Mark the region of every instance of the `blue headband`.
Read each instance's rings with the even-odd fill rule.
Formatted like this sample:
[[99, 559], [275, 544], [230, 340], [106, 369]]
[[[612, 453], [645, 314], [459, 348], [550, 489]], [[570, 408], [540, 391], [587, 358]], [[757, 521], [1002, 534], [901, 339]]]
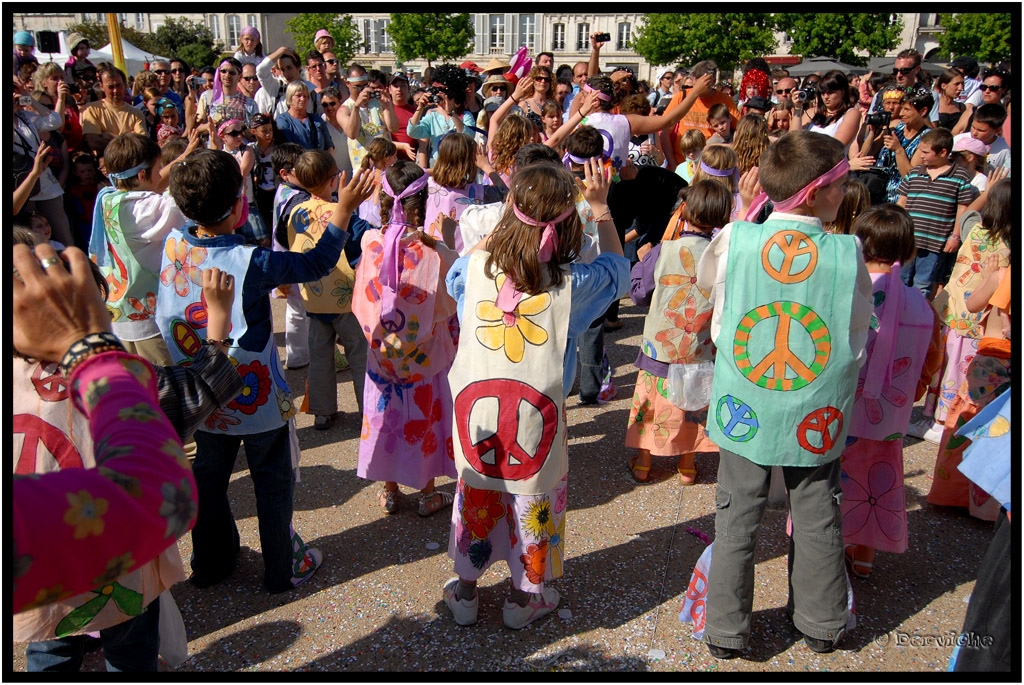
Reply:
[[149, 162], [146, 162], [126, 170], [118, 172], [108, 172], [108, 176], [114, 179], [123, 180], [137, 176], [141, 171], [147, 169], [151, 166]]

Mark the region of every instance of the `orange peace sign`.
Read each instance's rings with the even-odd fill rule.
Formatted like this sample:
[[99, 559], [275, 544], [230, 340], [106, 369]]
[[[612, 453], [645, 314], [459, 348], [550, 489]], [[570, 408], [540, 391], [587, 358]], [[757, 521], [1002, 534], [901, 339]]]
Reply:
[[[807, 306], [788, 301], [779, 301], [757, 307], [746, 314], [739, 323], [734, 340], [734, 356], [738, 370], [749, 380], [762, 388], [786, 391], [799, 389], [814, 381], [824, 369], [830, 355], [831, 347], [830, 334], [823, 320]], [[778, 320], [774, 341], [774, 348], [756, 364], [751, 361], [749, 347], [751, 330], [760, 322], [777, 316]], [[794, 320], [808, 333], [814, 346], [814, 357], [809, 364], [800, 359], [790, 348], [790, 329]], [[788, 377], [787, 370], [791, 370], [796, 377]]]
[[763, 269], [775, 280], [784, 284], [793, 284], [801, 282], [810, 277], [816, 266], [818, 256], [817, 247], [804, 233], [794, 230], [783, 230], [772, 236], [764, 245], [761, 256]]

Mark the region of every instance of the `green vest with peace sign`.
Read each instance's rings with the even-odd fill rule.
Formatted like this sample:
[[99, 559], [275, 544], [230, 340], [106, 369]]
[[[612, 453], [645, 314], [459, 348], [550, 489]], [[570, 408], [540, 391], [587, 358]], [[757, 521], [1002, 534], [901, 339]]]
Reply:
[[862, 261], [854, 237], [824, 233], [821, 224], [776, 218], [761, 225], [737, 221], [732, 225], [727, 256], [726, 287], [719, 334], [715, 342], [718, 349], [707, 427], [710, 436], [717, 445], [761, 465], [813, 467], [838, 459], [845, 445], [859, 369], [849, 343], [858, 261]]

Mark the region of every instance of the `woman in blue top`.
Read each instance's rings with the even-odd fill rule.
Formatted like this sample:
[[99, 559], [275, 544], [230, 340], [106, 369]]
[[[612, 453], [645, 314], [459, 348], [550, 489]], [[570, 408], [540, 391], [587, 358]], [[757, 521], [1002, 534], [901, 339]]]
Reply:
[[934, 103], [934, 98], [930, 93], [922, 89], [908, 94], [899, 113], [901, 121], [892, 130], [892, 134], [884, 136], [884, 149], [879, 153], [878, 164], [885, 170], [887, 177], [887, 201], [895, 203], [899, 196], [898, 189], [903, 178], [912, 168], [921, 162], [920, 157], [916, 154], [923, 132], [932, 127], [928, 117]]
[[[428, 157], [430, 167], [435, 163], [438, 152], [438, 145], [440, 138], [452, 130], [474, 136], [475, 116], [463, 107], [466, 94], [466, 78], [464, 72], [454, 64], [442, 64], [435, 69], [432, 80], [434, 94], [433, 103], [429, 97], [420, 99], [417, 110], [409, 120], [406, 134], [412, 139], [427, 139], [429, 143]], [[433, 104], [434, 108], [427, 111]]]
[[330, 133], [326, 128], [326, 123], [319, 117], [310, 116], [307, 111], [307, 105], [310, 95], [307, 85], [299, 79], [288, 84], [285, 94], [285, 102], [288, 107], [288, 111], [277, 115], [276, 124], [285, 141], [297, 144], [308, 150], [321, 149], [333, 154], [334, 144]]

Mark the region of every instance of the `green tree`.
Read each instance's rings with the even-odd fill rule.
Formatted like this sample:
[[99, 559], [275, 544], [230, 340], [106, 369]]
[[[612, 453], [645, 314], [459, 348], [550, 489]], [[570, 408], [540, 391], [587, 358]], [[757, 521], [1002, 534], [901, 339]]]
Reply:
[[155, 37], [158, 44], [162, 49], [162, 55], [170, 57], [179, 57], [195, 67], [213, 64], [223, 47], [214, 41], [211, 31], [205, 24], [192, 22], [192, 20], [168, 18], [164, 24], [158, 28]]
[[[156, 35], [139, 31], [133, 27], [125, 26], [122, 22], [120, 30], [122, 40], [127, 42], [152, 55], [165, 54], [166, 48], [158, 39]], [[93, 50], [106, 46], [110, 41], [106, 22], [94, 22], [90, 21], [74, 24], [68, 27], [68, 33], [78, 32], [88, 39]]]
[[74, 33], [78, 33], [88, 40], [92, 49], [99, 49], [109, 43], [108, 30], [107, 26], [105, 22], [99, 22], [87, 21], [69, 25], [67, 30], [69, 34]]
[[405, 61], [420, 58], [426, 59], [429, 66], [433, 60], [446, 60], [460, 58], [472, 52], [475, 33], [473, 28], [470, 14], [420, 13], [392, 13], [388, 30], [397, 60]]
[[341, 63], [348, 64], [357, 53], [362, 45], [362, 38], [355, 21], [350, 15], [342, 15], [331, 13], [302, 13], [286, 21], [286, 30], [293, 38], [296, 49], [303, 58], [307, 51], [314, 49], [314, 36], [319, 29], [327, 29], [335, 41], [334, 53]]
[[939, 24], [946, 30], [937, 37], [942, 50], [951, 55], [972, 55], [982, 62], [996, 62], [1012, 57], [1012, 32], [1013, 22], [1012, 15], [1008, 13], [960, 13], [958, 14], [939, 14]]
[[776, 30], [786, 32], [792, 40], [791, 52], [806, 57], [826, 56], [853, 65], [865, 65], [868, 58], [858, 55], [856, 51], [865, 51], [872, 56], [883, 55], [898, 45], [902, 28], [902, 19], [898, 13], [781, 13], [773, 15]]
[[705, 59], [713, 59], [724, 72], [730, 72], [736, 64], [753, 57], [770, 54], [775, 51], [776, 44], [770, 14], [738, 13], [704, 14], [657, 13], [644, 15], [644, 21], [637, 29], [629, 46], [651, 64], [679, 63], [688, 66]]

